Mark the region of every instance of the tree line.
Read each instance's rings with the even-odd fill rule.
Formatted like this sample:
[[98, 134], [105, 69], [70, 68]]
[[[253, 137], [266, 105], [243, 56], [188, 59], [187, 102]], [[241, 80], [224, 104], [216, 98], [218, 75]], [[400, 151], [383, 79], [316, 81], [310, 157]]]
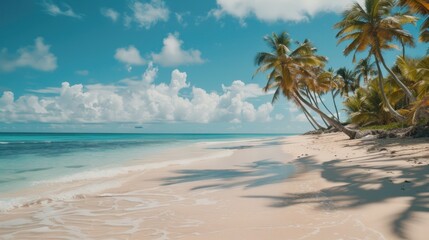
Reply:
[[[277, 101], [282, 94], [287, 100], [292, 101], [302, 111], [313, 128], [317, 130], [335, 128], [353, 138], [362, 136], [359, 130], [350, 128], [340, 120], [339, 110], [335, 99], [342, 96], [348, 115], [348, 122], [363, 127], [378, 125], [413, 126], [422, 125], [429, 125], [429, 57], [427, 52], [420, 58], [406, 57], [406, 47], [415, 47], [415, 41], [429, 42], [429, 2], [425, 0], [366, 0], [363, 5], [356, 2], [342, 14], [342, 19], [333, 26], [338, 31], [336, 35], [339, 43], [346, 43], [344, 55], [353, 55], [354, 68], [326, 69], [327, 57], [318, 55], [316, 47], [307, 39], [302, 42], [296, 42], [285, 32], [264, 37], [270, 51], [257, 53], [255, 59], [257, 67], [255, 74], [262, 73], [267, 73], [267, 81], [263, 91], [274, 90], [273, 103]], [[385, 59], [385, 50], [400, 49], [402, 53], [397, 56], [394, 66], [388, 66]], [[420, 17], [423, 23], [419, 26], [419, 36], [414, 36], [403, 28], [406, 24], [416, 25]], [[327, 97], [333, 101], [334, 109], [330, 109], [325, 102]], [[320, 118], [315, 118], [310, 112], [316, 113]]]

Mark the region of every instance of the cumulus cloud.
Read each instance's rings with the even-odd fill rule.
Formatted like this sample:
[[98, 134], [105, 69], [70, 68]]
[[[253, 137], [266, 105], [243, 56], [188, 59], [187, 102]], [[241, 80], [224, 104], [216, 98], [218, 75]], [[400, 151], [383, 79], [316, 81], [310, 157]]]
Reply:
[[163, 45], [162, 49], [160, 53], [152, 53], [152, 57], [154, 62], [158, 63], [164, 66], [174, 66], [195, 64], [199, 64], [204, 63], [204, 59], [202, 59], [200, 51], [192, 49], [186, 50], [182, 49], [183, 41], [179, 39], [179, 35], [170, 33], [163, 41]]
[[143, 65], [145, 64], [145, 60], [141, 57], [139, 50], [132, 45], [131, 45], [127, 47], [129, 48], [120, 48], [116, 49], [116, 52], [114, 56], [117, 60], [128, 65], [128, 66], [135, 65]]
[[64, 9], [62, 9], [57, 5], [51, 2], [46, 1], [44, 2], [43, 3], [43, 7], [44, 6], [47, 13], [53, 16], [66, 16], [75, 18], [80, 19], [82, 18], [82, 15], [75, 13], [72, 8], [68, 5], [66, 4], [62, 4], [64, 7]]
[[294, 104], [290, 104], [288, 108], [289, 112], [294, 113], [299, 111], [298, 107]]
[[308, 121], [304, 113], [299, 113], [301, 114], [296, 115], [294, 119], [295, 121], [300, 122], [308, 122]]
[[[57, 123], [98, 123], [117, 122], [136, 123], [159, 122], [189, 122], [194, 123], [227, 122], [238, 123], [242, 122], [269, 121], [273, 106], [268, 102], [255, 107], [249, 100], [265, 95], [257, 84], [246, 84], [238, 80], [227, 86], [222, 86], [222, 92], [208, 92], [204, 89], [193, 86], [187, 81], [187, 74], [176, 69], [171, 74], [171, 79], [169, 83], [154, 84], [154, 80], [157, 75], [158, 70], [150, 62], [144, 74], [139, 78], [124, 79], [113, 85], [97, 84], [93, 85], [71, 84], [67, 82], [63, 82], [60, 88], [52, 88], [33, 91], [40, 93], [50, 93], [50, 95], [38, 95], [32, 94], [15, 97], [13, 92], [7, 91], [0, 97], [0, 122], [34, 122]], [[184, 96], [183, 91], [190, 92]]]
[[119, 18], [120, 14], [115, 10], [111, 8], [104, 8], [102, 9], [101, 10], [101, 14], [106, 17], [110, 19], [114, 22], [116, 22]]
[[276, 120], [280, 121], [284, 119], [284, 115], [282, 114], [276, 114], [275, 116], [275, 120]]
[[[337, 13], [343, 11], [348, 6], [356, 0], [275, 0], [254, 0], [250, 1], [246, 0], [217, 0], [218, 8], [213, 10], [208, 13], [218, 19], [224, 15], [228, 14], [242, 20], [250, 16], [254, 16], [260, 20], [268, 22], [281, 21], [305, 21], [319, 13], [324, 12], [335, 12]], [[358, 2], [363, 2], [363, 0], [359, 0]]]
[[54, 71], [57, 67], [57, 57], [50, 52], [50, 45], [45, 45], [43, 37], [39, 37], [35, 39], [35, 46], [29, 46], [18, 49], [17, 54], [10, 56], [7, 49], [2, 49], [0, 56], [0, 70], [7, 71], [12, 71], [16, 69], [22, 67], [27, 67], [42, 71]]
[[157, 22], [162, 21], [166, 22], [169, 17], [169, 10], [165, 4], [162, 0], [153, 0], [149, 3], [142, 3], [138, 1], [133, 2], [130, 6], [131, 11], [131, 15], [125, 14], [124, 19], [124, 24], [129, 27], [131, 23], [134, 22], [140, 27], [148, 29], [157, 23]]
[[[300, 113], [296, 115], [294, 115], [294, 119], [293, 117], [292, 121], [304, 123], [309, 123], [304, 113]], [[319, 114], [318, 114], [314, 112], [310, 111], [310, 113], [312, 116], [318, 123], [323, 125], [323, 121]]]

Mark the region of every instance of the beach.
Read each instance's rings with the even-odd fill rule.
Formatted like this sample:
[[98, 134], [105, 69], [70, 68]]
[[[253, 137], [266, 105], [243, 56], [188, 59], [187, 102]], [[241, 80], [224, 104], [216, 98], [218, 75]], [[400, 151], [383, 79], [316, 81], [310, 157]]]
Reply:
[[10, 195], [15, 198], [19, 195], [34, 195], [37, 191], [49, 192], [49, 196], [0, 213], [0, 235], [2, 239], [173, 239], [425, 239], [429, 222], [429, 142], [427, 138], [417, 139], [372, 139], [350, 140], [340, 132], [320, 135], [303, 135], [283, 137], [255, 138], [200, 142], [163, 151], [154, 155], [142, 166], [131, 163], [112, 175], [81, 179], [65, 179], [61, 182], [41, 184], [30, 190]]

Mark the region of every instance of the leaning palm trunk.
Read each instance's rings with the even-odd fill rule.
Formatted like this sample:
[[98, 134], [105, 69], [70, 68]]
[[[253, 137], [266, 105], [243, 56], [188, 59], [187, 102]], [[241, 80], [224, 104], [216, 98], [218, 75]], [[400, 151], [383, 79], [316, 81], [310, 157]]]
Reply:
[[[310, 104], [311, 104], [320, 110], [319, 106], [316, 99], [315, 100], [315, 96], [314, 98], [311, 93], [308, 89], [307, 87], [306, 91], [307, 93], [306, 95], [310, 102]], [[323, 122], [326, 126], [328, 128], [332, 127], [322, 118], [321, 118]]]
[[[329, 113], [329, 115], [330, 113], [332, 117], [335, 118], [335, 116], [334, 115], [326, 105], [322, 99], [319, 93], [318, 95], [317, 93], [318, 97], [318, 98], [321, 102], [324, 107]], [[338, 111], [337, 114], [338, 116]]]
[[311, 125], [314, 129], [315, 130], [317, 130], [322, 129], [320, 125], [317, 128], [316, 126], [317, 122], [314, 121], [314, 118], [312, 121], [312, 116], [306, 111], [303, 110], [304, 114], [304, 116], [305, 116], [307, 120]]
[[314, 118], [308, 111], [300, 102], [301, 101], [297, 101], [297, 99], [294, 100], [300, 103], [299, 106], [303, 111], [306, 117], [310, 122], [311, 124], [311, 120], [318, 128], [318, 129], [323, 130], [327, 128], [322, 127]]
[[382, 73], [378, 58], [375, 55], [375, 60], [378, 71], [378, 81], [380, 94], [382, 95], [383, 101], [387, 108], [388, 108], [389, 112], [394, 118], [400, 122], [401, 122], [405, 121], [405, 117], [404, 117], [397, 112], [392, 106], [389, 101], [384, 90], [383, 76]]
[[[395, 81], [404, 92], [408, 99], [410, 103], [412, 103], [416, 101], [416, 99], [411, 91], [397, 76], [387, 65], [384, 60], [383, 56], [382, 56], [380, 51], [378, 52], [379, 60]], [[377, 62], [377, 57], [375, 54], [375, 56]], [[380, 72], [380, 69], [379, 70]]]
[[314, 124], [309, 118], [307, 114], [304, 112], [304, 114], [308, 122], [310, 123], [314, 130], [318, 130], [318, 129]]
[[336, 111], [337, 119], [339, 121], [340, 121], [339, 112], [338, 111], [337, 104], [336, 103], [334, 94], [332, 90], [331, 89], [331, 93], [333, 101], [334, 106]]
[[318, 113], [321, 117], [327, 121], [334, 127], [338, 130], [344, 133], [352, 139], [354, 139], [356, 136], [358, 132], [356, 131], [343, 126], [341, 123], [333, 119], [328, 116], [322, 111], [314, 106], [310, 103], [297, 92], [295, 90], [295, 95], [298, 100], [303, 103], [314, 111]]

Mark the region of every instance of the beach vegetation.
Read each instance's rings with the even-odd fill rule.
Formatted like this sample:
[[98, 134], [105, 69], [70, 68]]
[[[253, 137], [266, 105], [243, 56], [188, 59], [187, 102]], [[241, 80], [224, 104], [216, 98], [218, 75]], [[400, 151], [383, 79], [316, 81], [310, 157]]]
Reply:
[[[427, 43], [428, 29], [428, 3], [424, 0], [366, 0], [364, 4], [355, 3], [343, 13], [341, 21], [333, 25], [337, 31], [338, 44], [346, 43], [343, 53], [347, 55], [353, 54], [354, 69], [340, 68], [336, 70], [331, 68], [327, 69], [328, 58], [317, 54], [317, 50], [311, 41], [296, 42], [285, 32], [278, 34], [274, 33], [264, 38], [271, 51], [258, 53], [255, 58], [257, 69], [255, 73], [267, 73], [267, 81], [263, 91], [274, 90], [273, 103], [283, 95], [300, 109], [314, 129], [321, 131], [333, 128], [345, 133], [351, 138], [364, 136], [360, 130], [389, 130], [413, 126], [429, 126], [429, 57], [426, 53], [423, 57], [410, 57], [406, 55], [405, 47], [414, 47], [415, 38]], [[340, 110], [336, 102], [336, 98], [342, 98], [344, 107], [348, 117], [348, 122], [358, 126], [359, 130], [348, 128], [340, 119]], [[403, 27], [407, 24], [416, 24], [419, 16], [424, 19], [420, 29], [419, 36], [414, 36]], [[384, 51], [399, 49], [394, 66], [387, 66]], [[329, 93], [333, 108], [329, 108], [326, 100]], [[311, 112], [316, 113], [318, 117], [313, 116]]]
[[357, 53], [368, 51], [368, 56], [373, 55], [377, 67], [379, 88], [385, 105], [393, 117], [399, 121], [404, 121], [405, 117], [395, 110], [384, 91], [382, 66], [391, 76], [406, 95], [409, 101], [413, 102], [416, 100], [413, 92], [403, 83], [386, 63], [382, 52], [385, 50], [399, 48], [393, 43], [398, 42], [404, 45], [414, 46], [414, 39], [412, 35], [402, 27], [406, 24], [415, 24], [418, 19], [414, 16], [399, 12], [393, 12], [395, 5], [395, 1], [391, 0], [366, 0], [364, 6], [358, 3], [354, 3], [352, 7], [343, 13], [343, 19], [333, 26], [340, 31], [335, 35], [338, 39], [338, 43], [349, 42], [343, 52], [345, 56], [353, 52], [353, 61], [355, 61]]
[[397, 5], [408, 8], [409, 12], [420, 16], [424, 19], [420, 27], [420, 31], [419, 40], [423, 42], [429, 42], [429, 2], [426, 0], [399, 0]]
[[270, 52], [258, 52], [255, 58], [255, 63], [258, 67], [255, 74], [267, 72], [267, 82], [263, 90], [267, 92], [274, 88], [273, 102], [277, 101], [281, 93], [289, 100], [295, 103], [297, 107], [307, 114], [310, 122], [321, 127], [308, 111], [307, 107], [318, 114], [321, 118], [327, 124], [345, 133], [351, 138], [355, 137], [356, 131], [348, 128], [342, 125], [339, 120], [329, 116], [319, 108], [317, 95], [326, 91], [335, 86], [325, 79], [327, 78], [320, 77], [327, 61], [326, 56], [317, 55], [317, 50], [309, 40], [297, 43], [293, 47], [293, 43], [286, 31], [279, 34], [274, 33], [270, 36], [263, 38], [270, 48]]

